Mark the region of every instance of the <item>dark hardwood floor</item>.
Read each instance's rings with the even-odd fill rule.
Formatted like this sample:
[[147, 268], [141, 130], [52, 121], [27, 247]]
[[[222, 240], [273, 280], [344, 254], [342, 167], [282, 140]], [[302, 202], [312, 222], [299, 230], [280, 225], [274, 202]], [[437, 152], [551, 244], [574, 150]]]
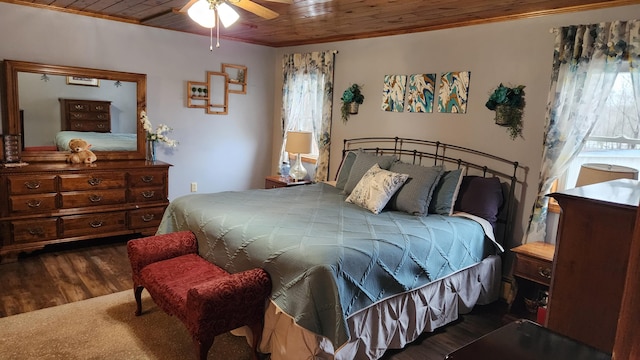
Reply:
[[[129, 238], [121, 237], [88, 242], [54, 246], [19, 258], [17, 262], [4, 264], [0, 264], [0, 317], [7, 316], [132, 289], [131, 272], [126, 250], [126, 242]], [[469, 314], [463, 315], [456, 321], [431, 333], [422, 334], [418, 339], [401, 350], [389, 350], [381, 359], [388, 360], [408, 360], [443, 359], [445, 355], [503, 325], [503, 316], [506, 308], [500, 301], [490, 305], [478, 306]]]
[[115, 237], [112, 238], [49, 246], [42, 250], [20, 256], [17, 262], [0, 264], [0, 317], [17, 314], [132, 289], [131, 271], [126, 249], [126, 241], [133, 237]]

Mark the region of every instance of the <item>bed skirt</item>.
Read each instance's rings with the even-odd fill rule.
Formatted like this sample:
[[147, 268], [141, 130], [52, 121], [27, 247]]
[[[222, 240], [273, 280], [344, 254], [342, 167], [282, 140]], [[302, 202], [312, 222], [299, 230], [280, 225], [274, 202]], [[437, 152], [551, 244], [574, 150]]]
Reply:
[[259, 350], [264, 353], [270, 353], [273, 360], [300, 359], [379, 359], [387, 349], [399, 349], [418, 338], [422, 332], [429, 332], [458, 319], [458, 315], [470, 312], [476, 304], [488, 304], [498, 299], [501, 282], [501, 258], [497, 256], [489, 256], [480, 263], [452, 274], [440, 280], [428, 284], [418, 289], [386, 299], [356, 313], [347, 319], [351, 340], [336, 350], [330, 341], [295, 324], [292, 318], [280, 310], [274, 303], [270, 302], [266, 312], [263, 336]]

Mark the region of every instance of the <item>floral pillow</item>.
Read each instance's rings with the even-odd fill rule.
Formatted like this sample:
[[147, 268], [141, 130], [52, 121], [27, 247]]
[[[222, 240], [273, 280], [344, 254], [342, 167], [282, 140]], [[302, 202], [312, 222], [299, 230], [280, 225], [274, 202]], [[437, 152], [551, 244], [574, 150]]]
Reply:
[[362, 177], [345, 201], [359, 206], [377, 214], [383, 209], [389, 200], [401, 186], [405, 183], [409, 176], [408, 174], [395, 173], [387, 170], [381, 169], [378, 164], [374, 164]]

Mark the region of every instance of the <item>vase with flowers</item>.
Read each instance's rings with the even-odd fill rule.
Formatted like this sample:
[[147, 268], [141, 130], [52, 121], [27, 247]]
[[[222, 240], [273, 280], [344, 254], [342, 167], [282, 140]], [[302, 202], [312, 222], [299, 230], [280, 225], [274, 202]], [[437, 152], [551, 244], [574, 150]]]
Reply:
[[344, 91], [341, 99], [342, 101], [341, 112], [343, 121], [345, 124], [348, 120], [351, 114], [357, 114], [359, 105], [363, 103], [364, 97], [361, 90], [362, 86], [357, 84], [352, 84]]
[[490, 96], [485, 105], [488, 109], [496, 112], [495, 119], [496, 124], [507, 127], [507, 130], [511, 139], [514, 140], [518, 137], [522, 137], [522, 131], [523, 127], [522, 118], [525, 105], [525, 98], [524, 85], [520, 85], [515, 87], [509, 87], [505, 86], [501, 83]]
[[178, 142], [167, 137], [167, 134], [173, 130], [168, 126], [160, 123], [154, 131], [149, 119], [144, 109], [140, 114], [140, 120], [146, 135], [146, 160], [152, 162], [156, 162], [156, 154], [155, 150], [157, 142], [161, 142], [170, 147], [177, 147]]

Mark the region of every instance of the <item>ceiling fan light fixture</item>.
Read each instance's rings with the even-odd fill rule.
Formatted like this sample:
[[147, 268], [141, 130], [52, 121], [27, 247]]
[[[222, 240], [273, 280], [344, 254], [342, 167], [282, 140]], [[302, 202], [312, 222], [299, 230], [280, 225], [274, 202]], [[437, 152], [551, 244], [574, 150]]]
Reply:
[[211, 28], [215, 27], [216, 20], [215, 9], [210, 5], [209, 1], [205, 0], [199, 0], [190, 7], [187, 12], [189, 17], [198, 24], [206, 28]]
[[240, 17], [238, 13], [230, 6], [226, 2], [222, 2], [216, 5], [216, 9], [220, 18], [220, 20], [223, 24], [225, 28], [227, 28], [235, 23]]

